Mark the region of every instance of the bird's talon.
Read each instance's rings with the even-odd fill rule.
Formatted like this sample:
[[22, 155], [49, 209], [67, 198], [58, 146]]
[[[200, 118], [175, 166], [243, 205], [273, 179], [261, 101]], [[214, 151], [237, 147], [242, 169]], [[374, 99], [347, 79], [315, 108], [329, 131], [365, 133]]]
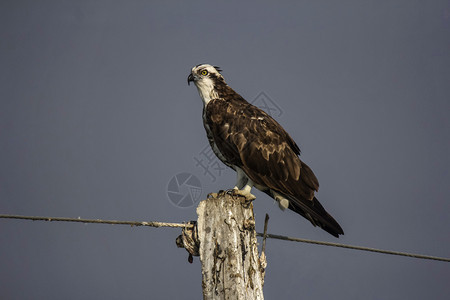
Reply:
[[228, 189], [224, 192], [227, 194], [233, 196], [235, 191], [235, 189]]
[[243, 197], [247, 200], [251, 201], [256, 199], [256, 196], [255, 196], [249, 192], [244, 190], [234, 189], [233, 190], [231, 195], [234, 196], [238, 196]]

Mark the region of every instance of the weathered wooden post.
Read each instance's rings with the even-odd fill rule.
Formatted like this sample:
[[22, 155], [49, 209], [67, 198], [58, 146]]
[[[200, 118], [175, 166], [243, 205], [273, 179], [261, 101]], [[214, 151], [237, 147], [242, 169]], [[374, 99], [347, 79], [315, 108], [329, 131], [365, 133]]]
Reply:
[[261, 260], [258, 251], [252, 202], [242, 196], [234, 195], [224, 192], [210, 194], [208, 199], [201, 201], [197, 209], [198, 218], [196, 230], [183, 230], [183, 235], [177, 239], [177, 244], [185, 248], [193, 255], [199, 255], [202, 266], [202, 277], [203, 299], [207, 300], [218, 299], [263, 299], [263, 291], [265, 260], [263, 255]]

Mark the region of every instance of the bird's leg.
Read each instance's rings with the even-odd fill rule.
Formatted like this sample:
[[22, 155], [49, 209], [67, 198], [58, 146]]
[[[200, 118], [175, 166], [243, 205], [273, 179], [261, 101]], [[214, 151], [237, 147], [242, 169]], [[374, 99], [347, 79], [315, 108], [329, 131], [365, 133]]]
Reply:
[[233, 192], [235, 195], [239, 195], [244, 197], [248, 200], [253, 200], [257, 198], [252, 194], [251, 195], [251, 190], [252, 188], [254, 183], [249, 179], [248, 178], [247, 184], [241, 189], [236, 188], [236, 186], [233, 190]]
[[243, 170], [239, 168], [238, 167], [236, 171], [237, 173], [237, 179], [236, 186], [232, 189], [237, 190], [239, 190], [243, 188], [247, 183], [248, 182], [248, 178], [245, 174]]
[[236, 169], [237, 175], [237, 181], [236, 185], [233, 189], [226, 191], [231, 195], [237, 195], [242, 196], [249, 200], [254, 200], [256, 197], [250, 193], [252, 188], [254, 184], [246, 175], [242, 169], [238, 168]]
[[272, 190], [271, 192], [273, 196], [273, 197], [278, 203], [280, 209], [284, 211], [286, 209], [289, 207], [289, 200], [285, 198], [285, 197], [278, 193]]

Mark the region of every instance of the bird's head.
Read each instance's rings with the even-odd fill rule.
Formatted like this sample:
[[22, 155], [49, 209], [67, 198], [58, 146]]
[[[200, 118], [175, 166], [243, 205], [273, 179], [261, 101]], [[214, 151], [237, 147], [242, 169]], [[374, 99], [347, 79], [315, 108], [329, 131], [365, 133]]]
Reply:
[[221, 71], [219, 67], [210, 65], [208, 64], [200, 64], [196, 66], [194, 66], [191, 70], [191, 72], [188, 77], [188, 84], [189, 86], [190, 82], [194, 82], [196, 85], [204, 83], [208, 81], [214, 81], [219, 80], [224, 81], [223, 77], [220, 73]]
[[205, 105], [211, 100], [218, 97], [217, 90], [218, 85], [225, 84], [224, 78], [220, 73], [221, 70], [218, 67], [207, 64], [200, 64], [192, 68], [190, 73], [187, 79], [189, 85], [191, 81], [195, 84], [201, 97], [205, 104]]

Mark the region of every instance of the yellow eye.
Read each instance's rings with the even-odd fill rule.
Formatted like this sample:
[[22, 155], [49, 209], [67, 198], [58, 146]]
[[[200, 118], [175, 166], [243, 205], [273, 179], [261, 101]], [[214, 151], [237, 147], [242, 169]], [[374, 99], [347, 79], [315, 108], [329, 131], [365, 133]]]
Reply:
[[202, 70], [201, 73], [201, 75], [206, 76], [208, 73], [208, 71], [206, 70]]

